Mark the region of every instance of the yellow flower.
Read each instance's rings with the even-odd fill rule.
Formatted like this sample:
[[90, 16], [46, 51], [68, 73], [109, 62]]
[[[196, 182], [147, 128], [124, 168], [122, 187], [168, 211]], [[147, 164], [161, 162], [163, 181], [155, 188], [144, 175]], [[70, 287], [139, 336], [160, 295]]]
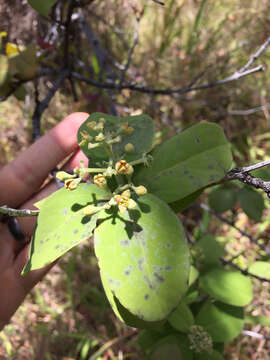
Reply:
[[97, 174], [96, 176], [95, 174], [93, 181], [94, 179], [94, 182], [97, 186], [102, 187], [106, 186], [107, 182], [105, 176], [102, 174]]
[[131, 175], [134, 171], [133, 167], [125, 160], [121, 160], [117, 162], [115, 166], [115, 170], [116, 170], [118, 174], [129, 175]]
[[78, 179], [71, 179], [65, 180], [65, 187], [66, 189], [71, 191], [76, 189], [80, 182], [81, 182], [81, 178], [76, 178]]
[[133, 188], [137, 195], [142, 196], [146, 194], [147, 194], [147, 190], [143, 185], [139, 185], [141, 186], [135, 187]]
[[114, 200], [117, 205], [120, 212], [120, 213], [124, 213], [127, 209], [131, 209], [135, 208], [137, 204], [136, 203], [133, 199], [130, 198], [130, 190], [125, 190], [120, 196], [119, 194], [114, 196]]
[[17, 54], [19, 54], [19, 49], [17, 45], [9, 42], [6, 44], [6, 48], [5, 51], [7, 56], [11, 56]]

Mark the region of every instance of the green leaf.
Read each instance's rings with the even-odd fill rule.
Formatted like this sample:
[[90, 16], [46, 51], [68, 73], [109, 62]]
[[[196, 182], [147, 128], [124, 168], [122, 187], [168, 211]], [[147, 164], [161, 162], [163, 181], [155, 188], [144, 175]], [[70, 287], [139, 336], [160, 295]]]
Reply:
[[260, 315], [256, 316], [254, 316], [250, 314], [246, 314], [244, 319], [246, 324], [258, 325], [259, 324], [265, 326], [270, 327], [270, 317]]
[[29, 260], [24, 269], [22, 274], [26, 274], [28, 271], [40, 268], [52, 262], [72, 248], [90, 237], [96, 225], [97, 215], [91, 217], [84, 215], [81, 208], [89, 204], [94, 203], [109, 196], [107, 192], [93, 184], [80, 184], [76, 190], [70, 191], [63, 188], [50, 195], [50, 196], [35, 205], [41, 209], [37, 221], [37, 225], [32, 240]]
[[255, 171], [250, 172], [252, 176], [260, 178], [265, 181], [270, 181], [270, 169], [264, 168], [260, 168], [262, 169], [253, 170]]
[[101, 272], [101, 278], [104, 290], [111, 306], [115, 314], [121, 321], [127, 325], [135, 328], [146, 329], [151, 329], [156, 330], [162, 326], [164, 322], [165, 321], [152, 321], [154, 322], [145, 321], [141, 319], [137, 316], [133, 314], [121, 304], [117, 298], [114, 295], [110, 288], [107, 280], [103, 275]]
[[200, 248], [202, 252], [202, 256], [203, 256], [202, 262], [206, 264], [214, 264], [219, 263], [220, 265], [219, 258], [223, 257], [226, 253], [224, 249], [220, 243], [218, 243], [216, 239], [211, 235], [206, 235], [199, 239], [199, 240], [196, 244], [196, 248]]
[[228, 342], [232, 340], [241, 333], [244, 324], [243, 315], [243, 309], [240, 307], [236, 307], [218, 302], [214, 303], [209, 302], [204, 304], [201, 309], [197, 316], [195, 321], [197, 325], [201, 325], [212, 337], [213, 341], [218, 342]]
[[192, 264], [190, 268], [189, 283], [189, 287], [196, 281], [199, 275], [199, 272]]
[[206, 353], [196, 354], [195, 352], [195, 356], [194, 360], [224, 360], [224, 357], [218, 351], [214, 350], [210, 353]]
[[210, 193], [208, 201], [211, 208], [215, 210], [216, 212], [221, 213], [234, 208], [236, 201], [236, 197], [237, 199], [235, 188], [230, 186], [221, 186]]
[[218, 125], [206, 122], [195, 125], [180, 133], [154, 149], [152, 153], [153, 161], [149, 168], [141, 167], [134, 179], [139, 184], [143, 184], [147, 187], [148, 191], [156, 195], [168, 203], [183, 199], [210, 184], [218, 181], [224, 177], [226, 173], [230, 168], [232, 160], [232, 156], [229, 145], [223, 131]]
[[175, 213], [179, 213], [181, 212], [194, 202], [201, 194], [203, 191], [201, 190], [199, 190], [189, 195], [184, 198], [174, 202], [169, 203], [169, 205], [171, 208]]
[[194, 318], [192, 313], [188, 306], [185, 303], [181, 302], [173, 312], [168, 319], [169, 322], [173, 328], [182, 332], [188, 332], [190, 327], [195, 324], [194, 323]]
[[21, 80], [28, 80], [34, 78], [38, 71], [39, 66], [38, 61], [36, 54], [37, 50], [35, 46], [33, 45], [29, 45], [26, 49], [18, 54], [13, 56], [9, 59], [10, 67], [10, 72], [17, 78]]
[[52, 7], [57, 1], [58, 0], [28, 0], [29, 5], [33, 8], [40, 14], [46, 17], [48, 16]]
[[177, 217], [164, 202], [149, 193], [137, 200], [138, 208], [122, 214], [116, 211], [105, 211], [99, 214], [99, 224], [94, 233], [96, 255], [99, 261], [99, 265], [102, 276], [108, 282], [111, 289], [122, 305], [135, 315], [146, 321], [155, 321], [162, 320], [168, 316], [178, 304], [187, 289], [189, 273], [189, 253], [183, 229]]
[[[97, 132], [89, 129], [87, 125], [89, 122], [94, 121], [99, 122], [100, 118], [104, 118], [106, 120], [103, 133], [118, 131], [121, 124], [127, 122], [134, 130], [130, 135], [121, 135], [122, 139], [120, 143], [113, 144], [113, 151], [117, 159], [123, 158], [127, 161], [131, 161], [140, 158], [143, 153], [147, 153], [151, 149], [154, 136], [154, 124], [151, 118], [145, 114], [134, 116], [129, 116], [123, 118], [97, 112], [91, 115], [81, 126], [78, 131], [78, 143], [82, 142], [82, 131], [87, 132], [90, 136], [95, 137]], [[85, 155], [95, 163], [108, 160], [108, 156], [103, 147], [100, 147], [88, 150], [88, 144], [84, 145], [80, 146]], [[131, 143], [134, 147], [134, 153], [125, 153], [125, 144]]]
[[256, 261], [250, 266], [248, 270], [251, 274], [268, 279], [270, 280], [270, 263], [261, 261]]
[[249, 218], [257, 222], [259, 222], [261, 219], [264, 208], [264, 199], [261, 193], [258, 192], [252, 189], [251, 187], [245, 186], [238, 192], [238, 200], [240, 205]]
[[177, 360], [181, 359], [186, 360], [193, 360], [193, 352], [189, 349], [190, 344], [187, 336], [180, 334], [172, 334], [163, 338], [157, 342], [152, 350], [152, 353], [150, 359], [153, 360]]
[[154, 346], [164, 335], [154, 331], [150, 330], [143, 330], [141, 331], [140, 331], [136, 339], [137, 344], [143, 349], [145, 353], [149, 353]]
[[8, 57], [4, 55], [0, 54], [0, 88], [6, 82], [8, 74], [9, 63], [8, 62]]
[[238, 306], [244, 306], [250, 303], [252, 299], [252, 284], [251, 280], [247, 277], [236, 271], [228, 271], [216, 268], [209, 271], [200, 277], [200, 287], [207, 293], [214, 298], [227, 304]]

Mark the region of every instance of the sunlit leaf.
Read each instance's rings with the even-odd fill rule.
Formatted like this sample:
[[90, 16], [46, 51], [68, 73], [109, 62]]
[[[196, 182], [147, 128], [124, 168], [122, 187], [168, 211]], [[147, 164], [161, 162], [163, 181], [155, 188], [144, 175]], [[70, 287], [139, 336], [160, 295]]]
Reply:
[[251, 274], [256, 275], [263, 278], [270, 279], [270, 263], [268, 262], [260, 261], [256, 261], [250, 266], [248, 270]]
[[44, 200], [35, 205], [41, 209], [37, 220], [37, 225], [32, 240], [29, 260], [24, 269], [24, 274], [31, 270], [40, 268], [52, 262], [72, 248], [90, 237], [96, 225], [97, 215], [90, 217], [83, 214], [82, 208], [89, 204], [97, 203], [98, 200], [108, 198], [108, 193], [104, 190], [92, 184], [80, 184], [77, 189], [73, 191], [69, 191], [63, 188], [54, 193]]
[[218, 268], [214, 268], [206, 273], [200, 277], [199, 283], [201, 288], [207, 293], [214, 298], [227, 304], [238, 306], [244, 306], [248, 304], [252, 299], [253, 294], [252, 291], [252, 283], [249, 277], [243, 275], [237, 271], [230, 271]]
[[168, 203], [182, 199], [212, 183], [214, 183], [222, 179], [230, 168], [232, 160], [231, 150], [223, 131], [218, 125], [210, 123], [201, 123], [191, 127], [175, 136], [164, 143], [155, 148], [151, 154], [154, 160], [149, 168], [141, 167], [135, 177], [136, 183], [146, 185], [149, 192], [153, 193]]
[[133, 314], [147, 321], [155, 321], [165, 319], [177, 305], [187, 289], [189, 273], [189, 253], [183, 229], [177, 217], [164, 202], [152, 195], [148, 194], [137, 200], [138, 208], [122, 214], [114, 211], [110, 213], [105, 211], [99, 215], [99, 224], [94, 233], [96, 255], [98, 259], [101, 273], [108, 283], [112, 291], [121, 304]]

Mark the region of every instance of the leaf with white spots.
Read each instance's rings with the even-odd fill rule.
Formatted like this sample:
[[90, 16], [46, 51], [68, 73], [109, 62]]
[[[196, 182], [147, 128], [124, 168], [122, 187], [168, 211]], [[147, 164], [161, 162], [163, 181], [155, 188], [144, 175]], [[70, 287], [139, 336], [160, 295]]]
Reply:
[[107, 198], [109, 194], [104, 190], [93, 184], [80, 184], [76, 190], [70, 191], [63, 188], [52, 194], [35, 205], [41, 209], [37, 221], [37, 225], [32, 239], [29, 259], [22, 273], [25, 274], [31, 270], [37, 269], [49, 264], [58, 258], [72, 248], [90, 237], [96, 225], [97, 215], [87, 216], [82, 212], [82, 208], [90, 204], [98, 205], [98, 203]]
[[156, 321], [165, 319], [177, 306], [188, 287], [189, 271], [189, 252], [184, 232], [178, 218], [164, 202], [153, 195], [148, 194], [137, 200], [138, 207], [122, 214], [113, 209], [99, 214], [99, 224], [94, 233], [95, 252], [98, 259], [101, 275], [119, 302], [134, 315], [145, 321]]
[[155, 148], [151, 154], [153, 157], [153, 162], [149, 168], [141, 166], [134, 178], [135, 183], [145, 185], [149, 191], [169, 203], [183, 199], [210, 184], [218, 181], [222, 179], [231, 166], [232, 160], [230, 145], [227, 140], [221, 127], [215, 124], [205, 122], [193, 126], [182, 132]]

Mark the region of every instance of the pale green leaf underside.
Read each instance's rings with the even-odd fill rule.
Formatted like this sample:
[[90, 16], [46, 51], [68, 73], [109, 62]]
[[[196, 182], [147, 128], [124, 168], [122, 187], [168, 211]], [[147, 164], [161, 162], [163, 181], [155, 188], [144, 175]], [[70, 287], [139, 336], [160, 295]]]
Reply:
[[72, 248], [90, 237], [96, 225], [97, 215], [90, 217], [83, 214], [81, 208], [89, 204], [93, 204], [97, 199], [103, 199], [108, 195], [105, 191], [93, 184], [80, 184], [77, 189], [73, 191], [69, 191], [63, 188], [54, 193], [47, 198], [36, 204], [41, 209], [37, 221], [37, 226], [34, 234], [32, 240], [30, 253], [30, 257], [23, 271], [24, 274], [31, 270], [40, 268], [52, 262]]
[[153, 193], [162, 199], [167, 202], [173, 202], [183, 198], [208, 185], [216, 182], [223, 178], [230, 168], [232, 160], [232, 156], [229, 145], [223, 131], [218, 125], [210, 123], [201, 123], [191, 127], [162, 144], [152, 151], [152, 155], [154, 159], [150, 168], [142, 168], [134, 179], [138, 183], [146, 185], [149, 192]]
[[255, 261], [249, 268], [249, 272], [254, 275], [269, 279], [270, 279], [270, 264], [269, 262], [259, 261]]
[[130, 218], [128, 212], [111, 218], [105, 211], [98, 219], [106, 218], [96, 229], [94, 234], [96, 255], [99, 261], [100, 272], [121, 304], [133, 314], [146, 321], [155, 321], [165, 319], [177, 305], [187, 288], [189, 273], [189, 253], [182, 227], [178, 219], [164, 202], [152, 195], [148, 194], [139, 199], [139, 207], [129, 212], [134, 221]]

